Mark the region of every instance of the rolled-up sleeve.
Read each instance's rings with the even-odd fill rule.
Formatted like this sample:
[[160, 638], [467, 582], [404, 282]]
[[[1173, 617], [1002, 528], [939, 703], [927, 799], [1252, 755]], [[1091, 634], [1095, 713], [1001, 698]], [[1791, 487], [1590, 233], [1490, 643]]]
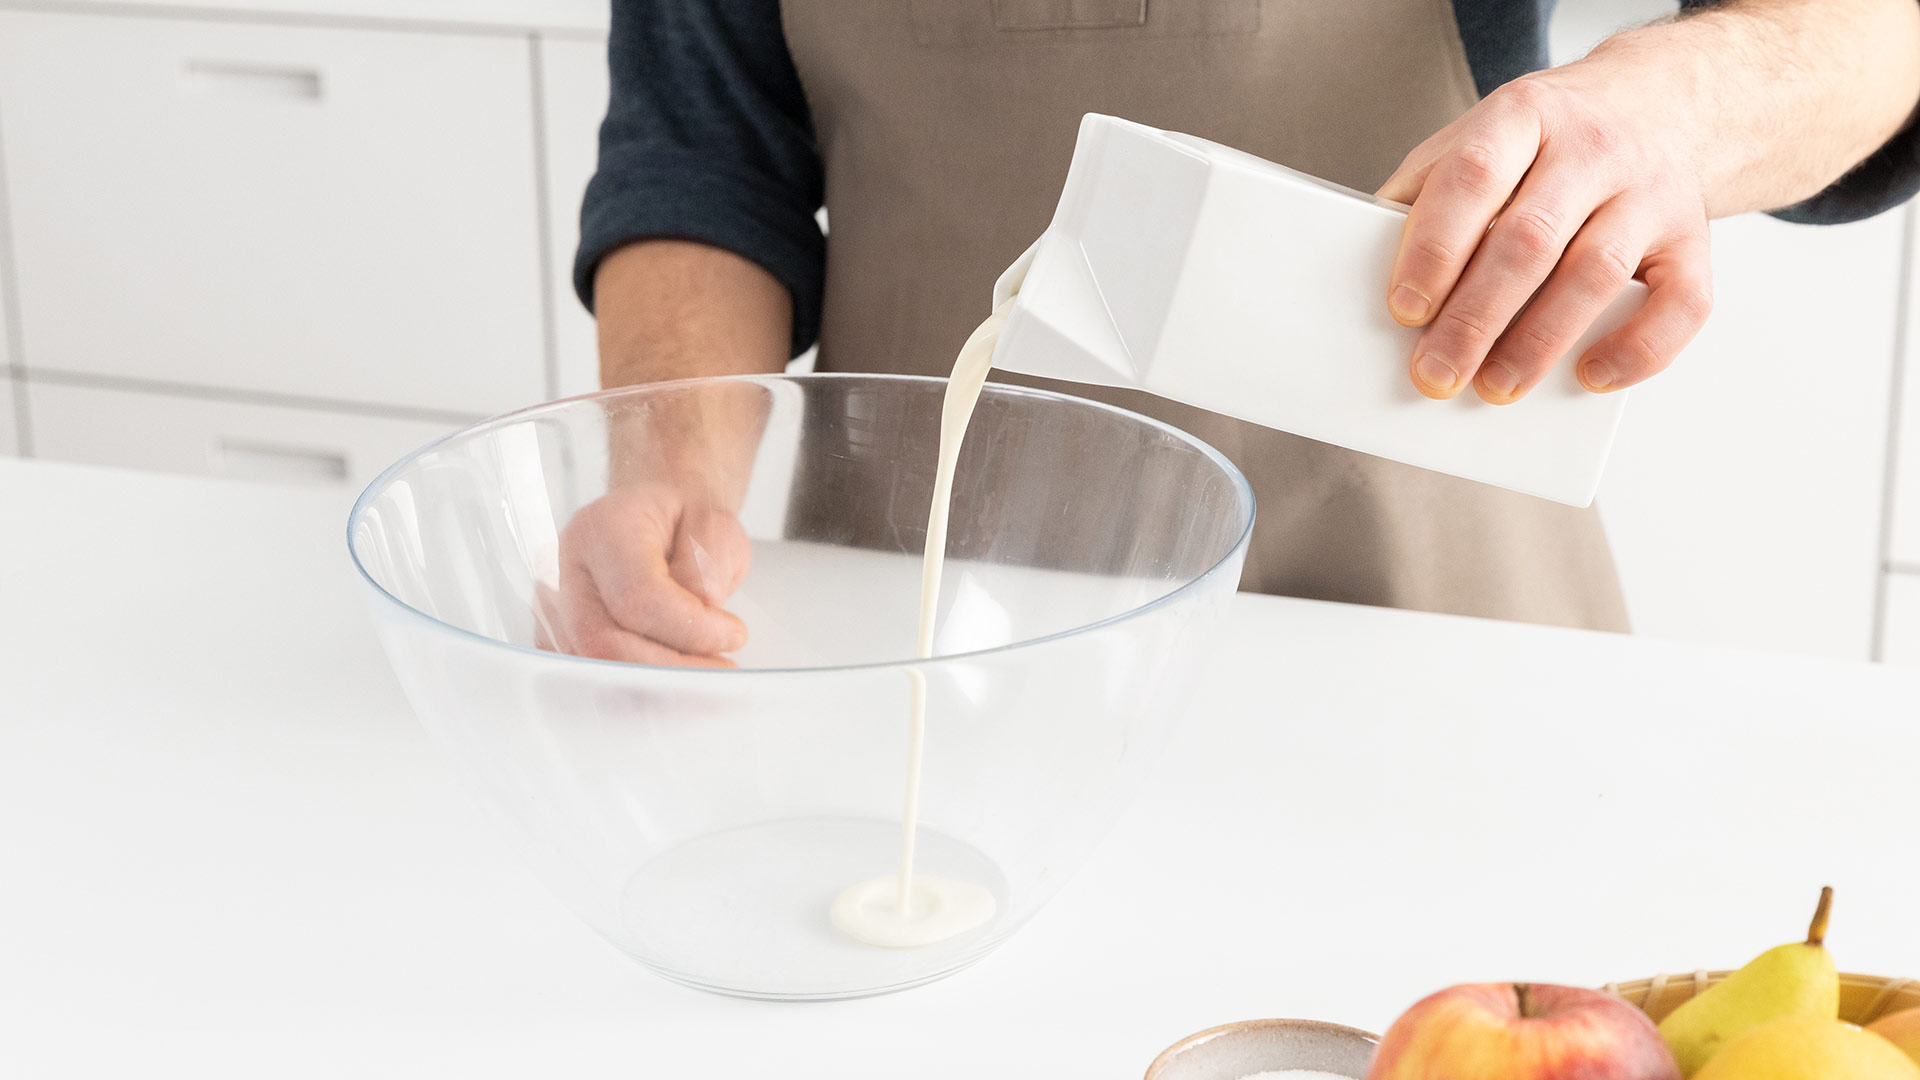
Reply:
[[803, 92], [785, 41], [777, 0], [614, 0], [609, 44], [610, 102], [600, 133], [598, 166], [581, 209], [581, 240], [572, 272], [576, 293], [592, 309], [594, 276], [601, 258], [625, 243], [654, 236], [696, 240], [734, 252], [762, 266], [790, 291], [794, 309], [792, 350], [797, 356], [817, 337], [824, 275], [825, 241], [815, 217], [822, 200], [822, 168]]
[[[1920, 191], [1920, 132], [1911, 121], [1903, 130], [1821, 192], [1797, 204], [1771, 211], [1771, 216], [1804, 224], [1838, 224], [1868, 218], [1903, 204]], [[1682, 0], [1682, 9], [1710, 7], [1721, 0]]]
[[1788, 221], [1811, 224], [1837, 224], [1868, 218], [1905, 203], [1920, 191], [1920, 131], [1911, 123], [1862, 162], [1818, 194], [1797, 204], [1770, 212], [1774, 216]]

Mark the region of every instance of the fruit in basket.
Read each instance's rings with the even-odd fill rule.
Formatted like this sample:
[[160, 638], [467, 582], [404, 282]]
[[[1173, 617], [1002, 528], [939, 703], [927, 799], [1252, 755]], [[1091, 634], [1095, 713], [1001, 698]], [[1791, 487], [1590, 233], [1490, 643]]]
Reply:
[[1697, 1074], [1699, 1080], [1920, 1080], [1920, 1068], [1884, 1037], [1835, 1019], [1800, 1014], [1767, 1021], [1732, 1040]]
[[1833, 892], [1829, 887], [1822, 894], [1806, 940], [1770, 949], [1725, 979], [1679, 1007], [1658, 1026], [1686, 1077], [1693, 1077], [1723, 1048], [1750, 1030], [1780, 1017], [1808, 1017], [1834, 1023], [1838, 1014], [1838, 977], [1834, 962], [1824, 943]]
[[1680, 1080], [1678, 1068], [1649, 1017], [1622, 999], [1599, 991], [1551, 985], [1498, 983], [1457, 986], [1426, 997], [1401, 1016], [1382, 1038], [1366, 1080], [1426, 1080], [1432, 1076], [1455, 1080], [1563, 1080], [1572, 1076], [1590, 1080]]
[[1915, 1061], [1920, 1063], [1920, 1007], [1913, 1007], [1884, 1016], [1868, 1025], [1867, 1029], [1888, 1039]]

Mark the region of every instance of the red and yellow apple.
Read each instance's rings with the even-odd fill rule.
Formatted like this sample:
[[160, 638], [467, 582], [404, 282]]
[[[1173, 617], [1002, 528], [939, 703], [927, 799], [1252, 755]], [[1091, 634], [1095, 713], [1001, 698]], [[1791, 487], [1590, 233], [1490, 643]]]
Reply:
[[1887, 1015], [1868, 1025], [1868, 1029], [1889, 1039], [1911, 1058], [1920, 1064], [1920, 1007], [1914, 1007]]
[[1437, 993], [1414, 1005], [1385, 1033], [1366, 1080], [1680, 1080], [1681, 1072], [1654, 1024], [1644, 1013], [1619, 997], [1598, 991], [1553, 985], [1500, 983], [1457, 986]]

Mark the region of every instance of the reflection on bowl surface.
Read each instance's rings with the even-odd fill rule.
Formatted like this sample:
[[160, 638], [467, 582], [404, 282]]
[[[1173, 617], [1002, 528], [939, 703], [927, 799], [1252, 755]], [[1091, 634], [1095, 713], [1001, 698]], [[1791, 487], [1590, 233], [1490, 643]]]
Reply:
[[[1143, 417], [1062, 395], [990, 385], [976, 411], [957, 474], [935, 658], [913, 661], [920, 551], [930, 495], [943, 381], [906, 378], [814, 375], [689, 381], [587, 396], [488, 421], [417, 452], [377, 479], [354, 508], [348, 536], [392, 664], [434, 739], [510, 827], [554, 891], [610, 940], [664, 976], [718, 992], [791, 999], [850, 997], [913, 986], [966, 966], [1018, 928], [1048, 899], [1116, 818], [1185, 702], [1237, 581], [1254, 508], [1243, 477], [1210, 447]], [[987, 924], [929, 947], [888, 949], [850, 941], [827, 914], [842, 888], [893, 871], [900, 834], [910, 669], [924, 673], [929, 700], [916, 869], [987, 888], [996, 910]]]

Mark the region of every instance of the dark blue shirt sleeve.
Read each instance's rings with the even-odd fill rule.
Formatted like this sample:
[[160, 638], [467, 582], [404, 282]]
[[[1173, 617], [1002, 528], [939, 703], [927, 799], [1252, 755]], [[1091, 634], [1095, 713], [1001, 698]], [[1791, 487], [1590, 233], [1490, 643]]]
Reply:
[[739, 254], [766, 269], [788, 289], [794, 302], [793, 353], [804, 351], [817, 337], [826, 243], [814, 216], [822, 203], [823, 171], [801, 84], [786, 45], [777, 0], [614, 0], [609, 43], [610, 103], [600, 131], [598, 169], [588, 188], [581, 213], [581, 242], [572, 272], [576, 293], [592, 309], [594, 274], [602, 257], [618, 246], [643, 237], [672, 237], [701, 241]]

